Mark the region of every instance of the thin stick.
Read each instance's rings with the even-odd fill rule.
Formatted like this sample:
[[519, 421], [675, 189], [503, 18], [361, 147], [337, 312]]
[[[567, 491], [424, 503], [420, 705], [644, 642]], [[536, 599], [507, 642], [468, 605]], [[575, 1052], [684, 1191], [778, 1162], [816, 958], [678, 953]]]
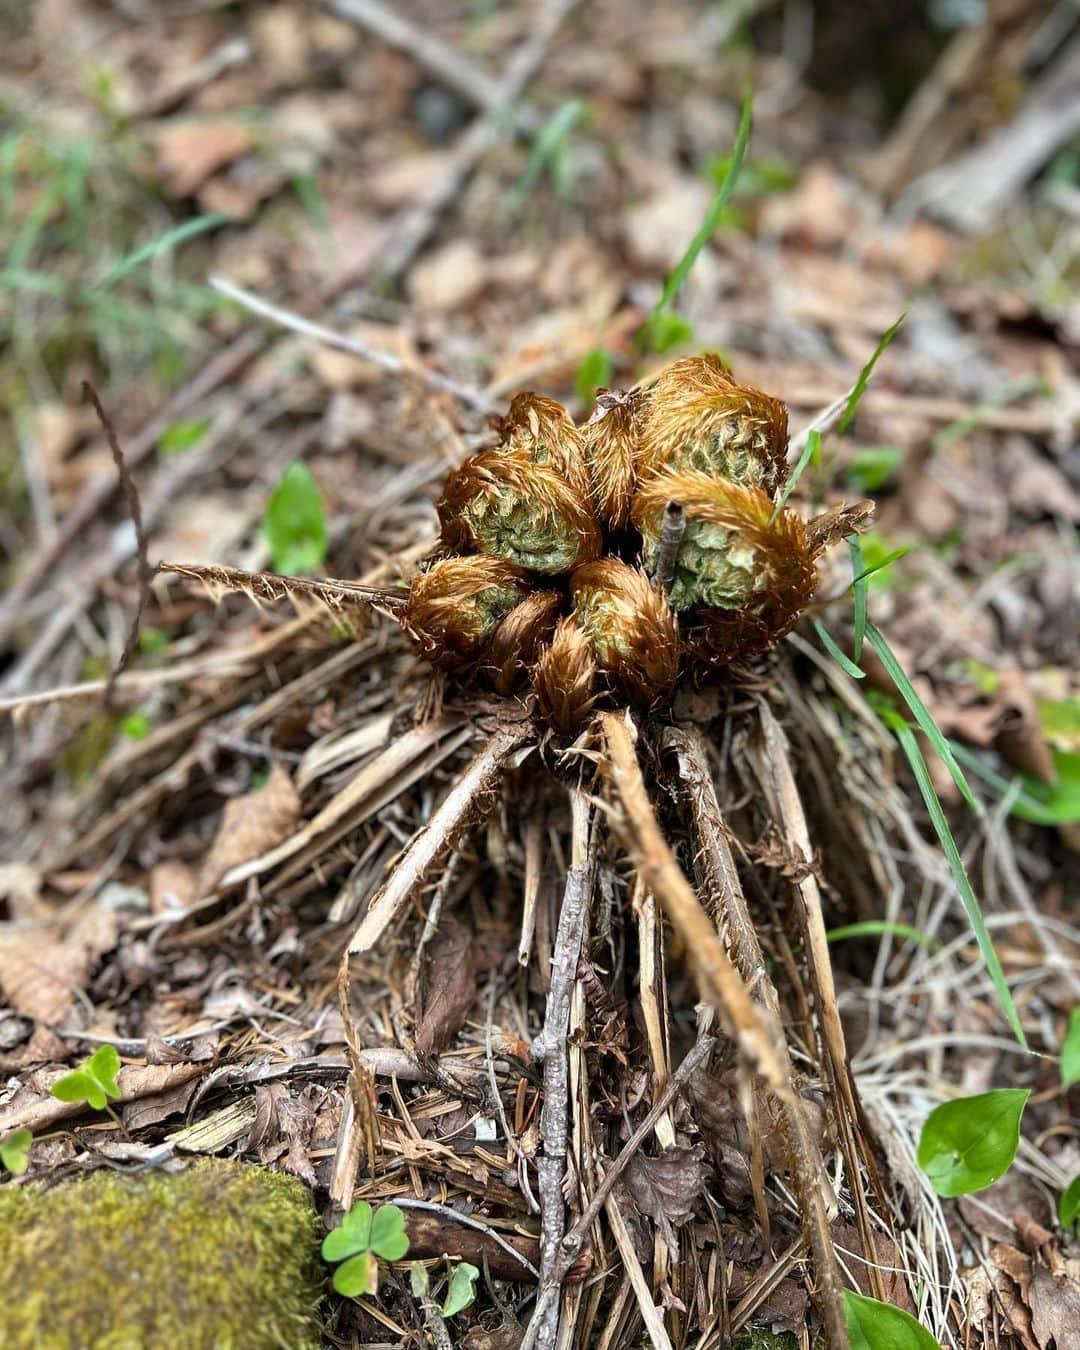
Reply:
[[210, 278], [211, 287], [254, 314], [331, 348], [349, 353], [377, 366], [390, 374], [415, 377], [430, 388], [450, 394], [466, 405], [486, 413], [495, 410], [495, 404], [488, 394], [474, 387], [461, 384], [426, 367], [409, 365], [390, 353], [373, 348], [359, 339], [345, 335], [267, 301], [243, 287], [215, 275]]
[[[572, 992], [576, 978], [591, 898], [595, 863], [592, 837], [593, 805], [579, 789], [571, 790], [572, 827], [572, 851], [554, 948], [544, 1027], [532, 1044], [533, 1059], [544, 1068], [544, 1097], [539, 1130], [543, 1151], [537, 1165], [541, 1224], [541, 1282], [558, 1289], [555, 1272], [565, 1228], [565, 1204], [562, 1187], [567, 1165], [568, 1135], [568, 1065], [567, 1042]], [[537, 1303], [526, 1340], [541, 1350], [552, 1350], [558, 1334], [558, 1297]]]
[[148, 542], [144, 526], [139, 494], [126, 462], [112, 421], [106, 412], [95, 390], [88, 381], [82, 383], [83, 396], [91, 402], [105, 434], [127, 501], [136, 537], [138, 594], [136, 607], [120, 657], [110, 674], [104, 691], [103, 704], [106, 710], [111, 710], [115, 683], [126, 667], [134, 650], [153, 575], [148, 556]]
[[408, 1197], [394, 1197], [392, 1203], [400, 1208], [436, 1214], [452, 1222], [472, 1229], [491, 1239], [536, 1279], [539, 1279], [539, 1272], [534, 1264], [492, 1228], [476, 1218], [445, 1205]]
[[666, 593], [669, 589], [673, 580], [679, 551], [686, 528], [687, 522], [682, 504], [676, 501], [669, 501], [665, 505], [656, 567], [652, 582], [654, 588]]
[[[611, 777], [625, 814], [621, 829], [635, 863], [645, 881], [661, 901], [673, 925], [684, 940], [702, 997], [714, 1007], [736, 1044], [785, 1108], [793, 1129], [792, 1168], [798, 1174], [800, 1193], [810, 1197], [821, 1183], [820, 1173], [812, 1170], [812, 1144], [804, 1124], [799, 1099], [777, 1046], [781, 1038], [777, 1022], [768, 1009], [755, 1003], [708, 916], [671, 852], [650, 803], [632, 740], [629, 714], [605, 713], [600, 720], [607, 745]], [[815, 1207], [802, 1215], [812, 1239], [821, 1312], [829, 1344], [836, 1350], [847, 1350], [849, 1343], [841, 1304], [842, 1280], [822, 1209]]]

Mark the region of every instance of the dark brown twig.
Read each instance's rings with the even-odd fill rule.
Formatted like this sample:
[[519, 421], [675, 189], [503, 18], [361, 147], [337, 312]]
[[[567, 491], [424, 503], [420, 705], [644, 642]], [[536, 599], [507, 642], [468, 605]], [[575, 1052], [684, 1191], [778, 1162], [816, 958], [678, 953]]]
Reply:
[[149, 563], [148, 546], [138, 491], [125, 459], [112, 421], [91, 384], [85, 380], [82, 385], [83, 396], [90, 401], [104, 431], [128, 505], [136, 537], [138, 594], [136, 607], [120, 657], [110, 673], [103, 695], [103, 707], [111, 709], [116, 681], [126, 668], [136, 645], [142, 616], [149, 594], [153, 571]]

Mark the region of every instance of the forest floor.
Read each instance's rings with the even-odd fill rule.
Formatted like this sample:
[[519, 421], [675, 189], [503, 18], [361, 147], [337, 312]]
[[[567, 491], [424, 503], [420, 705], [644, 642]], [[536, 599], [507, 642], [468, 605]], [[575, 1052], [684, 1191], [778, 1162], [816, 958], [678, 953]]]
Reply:
[[[927, 745], [926, 754], [1032, 1049], [1013, 1041], [906, 760], [885, 724], [804, 624], [738, 688], [686, 690], [671, 719], [642, 731], [641, 764], [667, 839], [701, 892], [738, 890], [781, 1016], [804, 1110], [836, 1191], [829, 1235], [850, 1284], [915, 1313], [941, 1344], [1060, 1349], [1080, 1341], [1078, 1248], [1057, 1222], [1058, 1197], [1080, 1164], [1057, 1057], [1080, 987], [1075, 910], [1080, 782], [1074, 529], [1080, 520], [1076, 148], [1056, 111], [1075, 82], [1076, 41], [1042, 5], [1004, 4], [960, 34], [822, 7], [628, 2], [363, 4], [129, 4], [47, 0], [0, 5], [12, 24], [0, 65], [0, 407], [2, 858], [0, 866], [0, 1129], [41, 1132], [22, 1183], [208, 1151], [282, 1167], [307, 1181], [330, 1225], [353, 1200], [398, 1201], [436, 1289], [454, 1256], [482, 1268], [475, 1303], [447, 1320], [453, 1345], [516, 1347], [535, 1307], [544, 1066], [538, 1060], [568, 870], [591, 875], [581, 956], [569, 969], [569, 1223], [648, 1115], [561, 1296], [562, 1327], [582, 1345], [720, 1345], [754, 1327], [810, 1345], [820, 1313], [782, 1130], [695, 987], [686, 941], [635, 878], [643, 837], [624, 786], [581, 778], [594, 744], [568, 764], [507, 725], [505, 708], [433, 676], [388, 617], [336, 621], [302, 598], [258, 606], [164, 574], [154, 580], [127, 670], [111, 682], [140, 599], [138, 548], [128, 500], [82, 382], [90, 380], [115, 423], [138, 494], [151, 561], [297, 570], [384, 586], [412, 576], [438, 536], [434, 504], [447, 472], [492, 437], [485, 416], [532, 388], [587, 416], [598, 384], [626, 388], [685, 351], [717, 350], [740, 378], [786, 402], [794, 433], [847, 393], [884, 332], [906, 312], [845, 434], [829, 433], [791, 499], [801, 508], [871, 496], [877, 513], [861, 547], [870, 578], [870, 612], [969, 770], [981, 809], [972, 813]], [[998, 1087], [1032, 1088], [1015, 1165], [993, 1188], [953, 1201], [937, 1196], [914, 1161], [922, 1121], [941, 1101]], [[736, 191], [680, 293], [681, 341], [661, 355], [634, 341], [729, 166], [743, 88], [753, 78], [753, 135]], [[383, 1272], [378, 1299], [327, 1301], [327, 1344], [398, 1344], [447, 1330], [399, 1264]], [[120, 1050], [121, 1124], [49, 1093], [58, 1077], [105, 1042]], [[850, 651], [847, 554], [828, 563], [815, 616]], [[355, 942], [342, 1005], [338, 966], [369, 900], [401, 887], [402, 903], [373, 949]], [[393, 872], [463, 776], [468, 801], [425, 866]], [[829, 978], [814, 943], [828, 929], [882, 919], [886, 928], [832, 942]], [[293, 516], [285, 543], [266, 515], [280, 492]], [[869, 685], [893, 688], [868, 655]], [[253, 314], [249, 294], [284, 312]]]

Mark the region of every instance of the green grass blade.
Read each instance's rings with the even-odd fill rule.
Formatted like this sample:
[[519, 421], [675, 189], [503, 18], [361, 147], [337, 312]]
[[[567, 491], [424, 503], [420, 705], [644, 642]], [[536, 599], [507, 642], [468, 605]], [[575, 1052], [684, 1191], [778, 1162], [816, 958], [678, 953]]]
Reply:
[[903, 323], [906, 317], [906, 312], [901, 314], [891, 327], [882, 335], [870, 359], [863, 368], [848, 400], [838, 428], [838, 433], [843, 435], [853, 418], [859, 402], [863, 394], [878, 360]]
[[651, 320], [670, 307], [690, 272], [699, 254], [714, 232], [735, 187], [742, 165], [750, 135], [752, 119], [752, 94], [748, 91], [744, 98], [736, 140], [727, 172], [703, 219], [702, 223], [683, 256], [666, 281], [662, 294], [650, 317]]
[[868, 595], [865, 568], [859, 541], [857, 537], [853, 536], [848, 539], [854, 579], [851, 587], [853, 595], [854, 605], [853, 622], [854, 626], [853, 647], [853, 658], [856, 663], [861, 659], [863, 646], [868, 623]]
[[837, 927], [827, 931], [826, 936], [829, 943], [861, 937], [878, 936], [892, 936], [909, 940], [929, 950], [935, 950], [939, 944], [916, 928], [902, 923], [884, 920], [867, 920]]
[[571, 99], [563, 102], [540, 129], [534, 140], [530, 155], [525, 168], [511, 195], [509, 214], [513, 218], [519, 214], [525, 203], [537, 186], [545, 170], [552, 162], [571, 131], [585, 117], [586, 104], [581, 99]]
[[988, 931], [980, 908], [914, 732], [908, 724], [894, 715], [889, 721], [907, 757], [935, 831], [948, 861], [955, 883], [988, 972], [994, 985], [1007, 1019], [1020, 1045], [1027, 1049], [1028, 1044], [996, 951]]
[[952, 751], [950, 744], [939, 728], [882, 634], [874, 625], [868, 623], [866, 627], [866, 637], [869, 644], [882, 663], [919, 726], [946, 766], [954, 782], [968, 804], [978, 813], [979, 808], [965, 776]]
[[891, 552], [877, 562], [866, 568], [853, 578], [852, 587], [858, 584], [908, 554], [912, 550], [907, 546], [902, 546]]
[[812, 624], [825, 650], [833, 659], [852, 679], [865, 679], [865, 674], [842, 650], [820, 620], [815, 618]]
[[934, 450], [943, 450], [965, 437], [980, 424], [986, 415], [1039, 388], [1042, 382], [1039, 376], [1026, 375], [1008, 382], [959, 418], [944, 428], [934, 437], [933, 446]]
[[820, 431], [813, 429], [807, 433], [807, 442], [778, 499], [770, 518], [770, 525], [774, 522], [784, 507], [792, 492], [811, 460], [816, 460], [820, 447], [821, 436]]
[[96, 289], [102, 289], [111, 285], [144, 263], [198, 235], [228, 223], [229, 217], [220, 212], [207, 214], [182, 223], [159, 238], [136, 250], [118, 262], [97, 285]]

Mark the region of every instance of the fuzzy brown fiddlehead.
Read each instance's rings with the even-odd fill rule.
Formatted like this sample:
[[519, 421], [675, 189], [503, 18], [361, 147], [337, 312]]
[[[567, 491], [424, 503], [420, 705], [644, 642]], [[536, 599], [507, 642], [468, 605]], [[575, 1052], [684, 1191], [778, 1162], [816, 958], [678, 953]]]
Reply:
[[692, 469], [771, 494], [786, 480], [787, 414], [783, 404], [754, 388], [737, 382], [719, 357], [709, 354], [680, 360], [663, 370], [650, 388], [641, 416], [637, 469], [640, 480], [663, 470]]
[[624, 392], [604, 390], [599, 392], [594, 413], [582, 429], [585, 451], [592, 477], [594, 498], [599, 515], [609, 528], [617, 531], [625, 529], [629, 522], [630, 504], [636, 480], [635, 462], [638, 458], [641, 414], [645, 398], [641, 391]]
[[529, 594], [503, 618], [493, 634], [481, 664], [481, 672], [489, 677], [496, 692], [505, 697], [522, 685], [529, 668], [535, 663], [545, 645], [551, 640], [563, 602], [563, 597], [556, 591], [544, 590]]
[[526, 581], [520, 570], [497, 558], [468, 556], [444, 558], [413, 579], [401, 624], [416, 640], [424, 657], [438, 664], [453, 666], [470, 662], [478, 656], [501, 622], [526, 595]]
[[571, 576], [570, 585], [574, 620], [587, 635], [595, 660], [616, 691], [638, 707], [655, 707], [670, 694], [678, 672], [680, 641], [678, 622], [661, 591], [653, 587], [644, 573], [616, 559], [607, 558], [582, 566]]
[[558, 623], [550, 643], [542, 652], [533, 669], [533, 682], [538, 708], [548, 725], [562, 736], [574, 736], [583, 728], [591, 715], [597, 695], [598, 673], [588, 637], [582, 628], [571, 618], [563, 618]]

